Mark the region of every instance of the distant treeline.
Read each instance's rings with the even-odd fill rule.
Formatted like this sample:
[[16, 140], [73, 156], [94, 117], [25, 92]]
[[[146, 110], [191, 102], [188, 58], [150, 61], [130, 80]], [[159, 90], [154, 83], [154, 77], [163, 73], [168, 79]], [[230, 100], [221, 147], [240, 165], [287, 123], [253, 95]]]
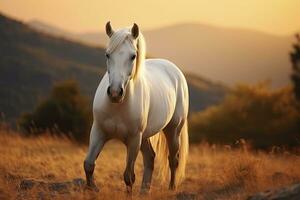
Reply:
[[300, 146], [300, 115], [299, 104], [294, 96], [292, 88], [288, 87], [272, 91], [266, 84], [259, 84], [254, 86], [244, 85], [236, 86], [221, 104], [209, 108], [204, 111], [193, 114], [190, 119], [190, 136], [191, 142], [200, 142], [204, 140], [211, 143], [228, 144], [233, 144], [240, 139], [244, 139], [249, 142], [255, 148], [268, 148], [272, 146], [282, 146], [291, 147]]

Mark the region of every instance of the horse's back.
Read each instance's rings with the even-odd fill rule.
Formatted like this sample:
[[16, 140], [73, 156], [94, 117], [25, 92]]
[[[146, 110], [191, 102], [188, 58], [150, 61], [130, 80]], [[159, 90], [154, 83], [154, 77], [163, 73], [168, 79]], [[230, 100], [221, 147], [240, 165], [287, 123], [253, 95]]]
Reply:
[[146, 67], [145, 65], [146, 70], [145, 74], [147, 77], [151, 77], [149, 81], [155, 82], [152, 84], [157, 84], [160, 88], [165, 89], [164, 87], [167, 87], [167, 90], [171, 88], [175, 90], [176, 94], [176, 98], [183, 98], [182, 101], [188, 101], [188, 89], [186, 80], [183, 74], [179, 68], [173, 63], [165, 59], [147, 59], [145, 63]]
[[[168, 60], [164, 59], [146, 59], [145, 64], [146, 71], [147, 74], [156, 76], [157, 75], [162, 75], [167, 76], [164, 78], [169, 78], [173, 80], [174, 81], [181, 81], [186, 82], [186, 81], [182, 73], [178, 67], [175, 64]], [[149, 72], [151, 73], [147, 73], [147, 72]]]

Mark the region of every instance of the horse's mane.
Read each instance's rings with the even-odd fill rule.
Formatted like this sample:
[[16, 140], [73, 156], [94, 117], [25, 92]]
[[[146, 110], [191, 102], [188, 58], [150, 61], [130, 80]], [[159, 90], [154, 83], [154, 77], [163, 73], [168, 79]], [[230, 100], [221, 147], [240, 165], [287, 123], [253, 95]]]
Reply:
[[145, 57], [145, 52], [146, 50], [144, 37], [140, 31], [137, 41], [137, 47], [135, 47], [134, 42], [134, 40], [131, 34], [131, 28], [125, 28], [123, 29], [117, 30], [110, 38], [107, 49], [107, 53], [111, 53], [121, 45], [121, 44], [127, 40], [137, 52], [136, 63], [136, 67], [135, 72], [133, 78], [135, 79], [142, 70], [143, 68]]

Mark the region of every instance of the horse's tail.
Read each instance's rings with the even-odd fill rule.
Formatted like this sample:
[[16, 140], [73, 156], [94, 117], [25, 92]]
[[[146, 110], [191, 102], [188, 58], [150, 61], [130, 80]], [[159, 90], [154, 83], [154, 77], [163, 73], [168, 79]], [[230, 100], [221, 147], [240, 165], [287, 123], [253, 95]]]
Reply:
[[[163, 182], [167, 182], [170, 176], [170, 172], [169, 168], [168, 157], [169, 153], [167, 141], [164, 132], [159, 132], [161, 133], [157, 134], [150, 138], [150, 140], [156, 154], [156, 159], [158, 160], [159, 170], [158, 176], [160, 177]], [[176, 173], [176, 185], [180, 184], [184, 178], [185, 176], [185, 170], [187, 161], [189, 144], [188, 137], [188, 127], [187, 120], [186, 120], [183, 126], [180, 134], [179, 145], [179, 163]]]
[[182, 128], [180, 135], [180, 141], [179, 158], [179, 165], [177, 170], [176, 179], [176, 183], [178, 184], [182, 182], [185, 176], [186, 165], [188, 156], [189, 146], [188, 128], [188, 123], [186, 119], [185, 122]]

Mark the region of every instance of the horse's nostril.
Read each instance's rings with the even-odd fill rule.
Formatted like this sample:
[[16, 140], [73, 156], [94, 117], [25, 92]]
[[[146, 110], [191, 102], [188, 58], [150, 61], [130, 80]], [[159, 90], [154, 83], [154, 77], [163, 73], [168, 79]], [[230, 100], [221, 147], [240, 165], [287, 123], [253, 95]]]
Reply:
[[121, 88], [120, 87], [119, 96], [122, 96], [123, 94], [123, 88]]
[[107, 90], [108, 97], [109, 96], [111, 96], [110, 87], [110, 85]]

